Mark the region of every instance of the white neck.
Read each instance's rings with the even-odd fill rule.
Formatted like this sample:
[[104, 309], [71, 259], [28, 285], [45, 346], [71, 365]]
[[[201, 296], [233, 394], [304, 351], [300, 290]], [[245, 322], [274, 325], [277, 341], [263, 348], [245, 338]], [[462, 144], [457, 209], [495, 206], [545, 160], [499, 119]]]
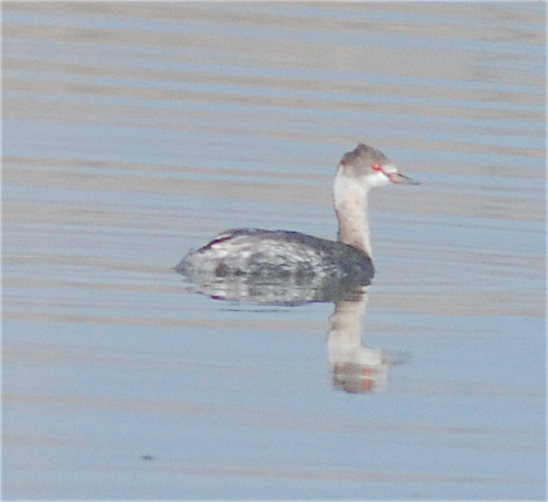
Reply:
[[335, 178], [333, 194], [333, 200], [335, 209], [339, 224], [338, 237], [338, 241], [352, 246], [364, 252], [371, 258], [371, 251], [369, 231], [367, 216], [367, 188], [362, 185], [357, 179], [344, 175], [342, 167], [339, 167]]

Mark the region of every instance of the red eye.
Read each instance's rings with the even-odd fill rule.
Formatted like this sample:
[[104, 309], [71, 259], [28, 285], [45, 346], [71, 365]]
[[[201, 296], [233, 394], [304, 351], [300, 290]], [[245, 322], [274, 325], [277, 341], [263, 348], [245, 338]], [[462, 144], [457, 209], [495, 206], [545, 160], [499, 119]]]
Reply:
[[381, 169], [381, 165], [379, 164], [374, 164], [373, 166], [372, 164], [372, 169], [376, 171], [380, 171]]

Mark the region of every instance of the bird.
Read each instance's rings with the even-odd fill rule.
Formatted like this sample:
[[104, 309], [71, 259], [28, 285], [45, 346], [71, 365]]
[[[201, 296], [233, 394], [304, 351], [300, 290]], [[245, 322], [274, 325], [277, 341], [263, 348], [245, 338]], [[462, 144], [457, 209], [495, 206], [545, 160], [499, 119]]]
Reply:
[[280, 280], [289, 278], [298, 280], [331, 278], [338, 279], [370, 280], [375, 272], [372, 256], [368, 218], [368, 195], [370, 191], [379, 187], [392, 184], [418, 185], [418, 182], [400, 173], [394, 164], [379, 150], [360, 142], [355, 149], [344, 154], [338, 165], [333, 185], [332, 200], [338, 223], [337, 240], [330, 240], [294, 231], [253, 228], [230, 229], [220, 233], [202, 247], [188, 253], [174, 269], [178, 272], [188, 275], [205, 274], [219, 278], [243, 277], [251, 279]]

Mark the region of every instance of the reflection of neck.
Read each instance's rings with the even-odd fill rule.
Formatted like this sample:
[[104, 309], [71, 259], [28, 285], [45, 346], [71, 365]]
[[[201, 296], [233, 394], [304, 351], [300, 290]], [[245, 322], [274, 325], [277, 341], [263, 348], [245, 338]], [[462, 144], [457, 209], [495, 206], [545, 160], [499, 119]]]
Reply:
[[335, 311], [331, 316], [329, 320], [331, 325], [328, 334], [328, 349], [332, 363], [337, 362], [337, 359], [343, 360], [348, 357], [357, 348], [361, 346], [362, 317], [365, 311], [367, 300], [367, 294], [365, 291], [358, 300], [352, 301], [345, 301], [337, 302], [335, 306]]
[[365, 311], [368, 296], [365, 288], [360, 297], [353, 301], [346, 301], [336, 302], [335, 311], [330, 318], [330, 328], [328, 332], [327, 342], [328, 356], [332, 371], [332, 378], [335, 386], [351, 393], [364, 393], [383, 389], [386, 385], [387, 369], [389, 363], [385, 353], [381, 350], [362, 346], [361, 339], [362, 317]]
[[344, 175], [340, 167], [335, 178], [333, 196], [333, 200], [335, 209], [339, 224], [338, 237], [338, 241], [353, 246], [371, 257], [371, 251], [368, 222], [367, 219], [367, 192], [357, 181]]

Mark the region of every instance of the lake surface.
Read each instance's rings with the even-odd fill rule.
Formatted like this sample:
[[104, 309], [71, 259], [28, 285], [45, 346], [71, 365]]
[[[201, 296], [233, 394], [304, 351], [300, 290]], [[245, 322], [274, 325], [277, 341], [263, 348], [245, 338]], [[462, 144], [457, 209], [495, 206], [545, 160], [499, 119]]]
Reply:
[[[19, 499], [219, 499], [546, 500], [546, 5], [541, 2], [443, 3], [64, 3], [4, 2], [2, 6], [2, 351], [3, 499]], [[290, 229], [334, 239], [337, 224], [331, 206], [331, 183], [339, 158], [361, 140], [383, 150], [404, 174], [420, 181], [421, 186], [393, 186], [373, 192], [370, 202], [373, 249], [377, 275], [359, 300], [342, 304], [316, 302], [295, 306], [212, 299], [172, 270], [183, 255], [224, 229], [244, 226]]]

